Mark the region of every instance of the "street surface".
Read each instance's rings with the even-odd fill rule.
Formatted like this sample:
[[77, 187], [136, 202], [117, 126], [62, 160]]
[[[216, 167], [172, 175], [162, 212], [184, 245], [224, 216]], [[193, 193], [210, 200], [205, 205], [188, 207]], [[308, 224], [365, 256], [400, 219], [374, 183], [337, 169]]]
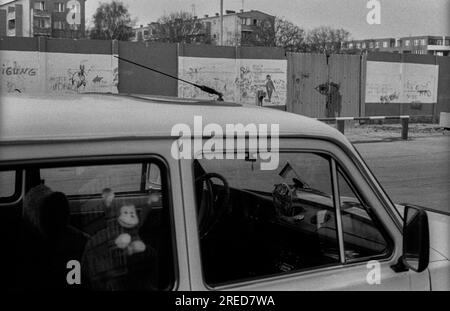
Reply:
[[450, 212], [450, 200], [449, 196], [450, 186], [450, 135], [418, 138], [406, 141], [359, 143], [354, 144], [368, 165], [390, 197], [396, 203], [408, 203], [420, 205], [443, 211]]

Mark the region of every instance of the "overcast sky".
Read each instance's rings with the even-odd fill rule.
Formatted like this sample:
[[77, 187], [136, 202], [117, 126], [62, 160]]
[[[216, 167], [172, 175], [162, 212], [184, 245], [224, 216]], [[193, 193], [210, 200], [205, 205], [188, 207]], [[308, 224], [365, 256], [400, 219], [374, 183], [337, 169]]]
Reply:
[[[224, 10], [228, 9], [237, 11], [243, 7], [246, 10], [256, 9], [272, 15], [280, 16], [292, 21], [305, 29], [310, 29], [317, 26], [326, 25], [347, 29], [354, 39], [389, 37], [398, 37], [410, 35], [450, 35], [450, 0], [381, 0], [381, 25], [369, 25], [366, 21], [366, 16], [369, 10], [366, 6], [368, 0], [235, 0], [224, 0]], [[211, 15], [220, 11], [220, 0], [124, 0], [133, 18], [137, 18], [138, 24], [146, 24], [155, 20], [163, 14], [182, 9], [191, 12], [195, 9], [195, 14], [200, 17], [206, 14]], [[109, 0], [86, 0], [86, 19], [90, 20], [100, 2], [109, 2]]]

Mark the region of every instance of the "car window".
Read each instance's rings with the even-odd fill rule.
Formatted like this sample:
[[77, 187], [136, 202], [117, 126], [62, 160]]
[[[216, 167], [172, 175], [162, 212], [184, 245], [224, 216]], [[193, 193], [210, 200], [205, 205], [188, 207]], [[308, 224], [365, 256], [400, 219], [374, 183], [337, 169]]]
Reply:
[[[229, 159], [198, 160], [194, 164], [196, 180], [196, 196], [203, 270], [206, 283], [211, 286], [293, 272], [340, 263], [330, 163], [330, 159], [326, 156], [314, 153], [280, 153], [279, 158], [279, 167], [274, 170], [261, 170], [260, 161]], [[224, 183], [229, 185], [229, 195]]]
[[80, 195], [99, 194], [105, 188], [113, 188], [116, 192], [139, 191], [141, 183], [141, 174], [142, 164], [120, 164], [122, 165], [86, 166], [80, 166], [57, 168], [49, 168], [41, 169], [41, 179], [43, 179], [46, 185], [56, 190], [61, 191], [68, 195]]
[[0, 200], [5, 200], [11, 197], [15, 194], [16, 175], [16, 171], [0, 171]]
[[356, 259], [364, 257], [372, 257], [378, 255], [382, 255], [387, 251], [388, 245], [385, 239], [373, 219], [369, 214], [367, 210], [367, 205], [363, 203], [355, 191], [355, 187], [351, 185], [348, 178], [343, 174], [342, 170], [338, 170], [338, 179], [341, 208], [341, 213], [344, 245], [346, 260], [350, 261]]
[[[68, 282], [77, 280], [77, 270], [70, 274], [67, 264], [75, 262], [79, 264], [78, 287], [94, 290], [170, 290], [174, 283], [174, 272], [172, 236], [170, 213], [167, 168], [159, 161], [149, 163], [99, 164], [38, 168], [42, 183], [29, 189], [25, 195], [23, 217], [17, 250], [18, 255], [16, 283], [19, 288], [28, 286], [26, 281], [30, 276], [39, 279], [39, 286], [43, 288], [77, 288]], [[160, 176], [160, 188], [133, 192], [125, 192], [139, 189], [141, 182], [144, 186], [149, 177], [147, 167], [151, 165], [154, 174]], [[89, 196], [68, 196], [68, 194], [92, 194]]]

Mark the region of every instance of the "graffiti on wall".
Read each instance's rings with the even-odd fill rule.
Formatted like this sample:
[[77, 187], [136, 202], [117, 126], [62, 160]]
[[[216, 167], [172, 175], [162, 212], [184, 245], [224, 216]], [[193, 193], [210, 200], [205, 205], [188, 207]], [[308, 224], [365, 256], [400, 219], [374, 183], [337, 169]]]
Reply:
[[[286, 101], [286, 84], [287, 60], [267, 60], [245, 59], [217, 58], [179, 57], [179, 77], [197, 84], [209, 86], [223, 93], [226, 101], [249, 103], [250, 104], [258, 104], [258, 94], [264, 94], [260, 102], [264, 105], [284, 105]], [[216, 96], [209, 95], [194, 87], [181, 81], [178, 85], [178, 97], [193, 98], [212, 99]]]
[[0, 93], [6, 93], [37, 91], [39, 88], [39, 61], [37, 52], [0, 51], [1, 69]]
[[366, 103], [380, 103], [384, 104], [395, 103], [437, 103], [437, 98], [438, 72], [439, 69], [437, 65], [416, 64], [407, 63], [379, 62], [369, 61], [367, 63], [366, 92]]
[[93, 92], [105, 92], [118, 93], [118, 60], [111, 55], [87, 54], [59, 53], [33, 52], [17, 51], [0, 51], [1, 68], [0, 71], [1, 75], [0, 90], [1, 93], [10, 93], [14, 92], [27, 93], [70, 93]]
[[331, 118], [340, 117], [342, 109], [342, 95], [340, 91], [340, 84], [333, 82], [328, 82], [321, 84], [314, 88], [318, 91], [318, 92], [326, 97], [326, 117]]
[[255, 104], [258, 92], [263, 94], [262, 105], [285, 105], [286, 101], [287, 85], [286, 81], [287, 75], [287, 60], [250, 59], [238, 59], [237, 63], [239, 67], [239, 75], [236, 79], [235, 83], [240, 101], [249, 104]]
[[[236, 65], [234, 59], [224, 58], [201, 58], [179, 57], [179, 62], [178, 76], [183, 79], [200, 85], [206, 85], [215, 89], [222, 93], [223, 93], [225, 101], [237, 101], [234, 83], [236, 74], [235, 69]], [[206, 93], [190, 85], [180, 81], [178, 85], [178, 96], [186, 98], [213, 99], [217, 97]]]
[[47, 53], [47, 92], [66, 93], [102, 92], [118, 93], [117, 85], [118, 83], [118, 60], [110, 55], [82, 54], [52, 53]]

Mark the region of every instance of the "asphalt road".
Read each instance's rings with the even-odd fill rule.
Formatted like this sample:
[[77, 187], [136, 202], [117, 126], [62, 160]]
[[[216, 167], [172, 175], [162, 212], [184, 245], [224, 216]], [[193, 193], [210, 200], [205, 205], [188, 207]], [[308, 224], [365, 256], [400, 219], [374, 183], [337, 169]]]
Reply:
[[391, 198], [396, 203], [410, 203], [424, 206], [448, 212], [450, 212], [450, 197], [449, 193], [450, 189], [450, 136], [437, 137], [418, 138], [408, 141], [362, 143], [354, 144], [363, 157], [370, 168]]

